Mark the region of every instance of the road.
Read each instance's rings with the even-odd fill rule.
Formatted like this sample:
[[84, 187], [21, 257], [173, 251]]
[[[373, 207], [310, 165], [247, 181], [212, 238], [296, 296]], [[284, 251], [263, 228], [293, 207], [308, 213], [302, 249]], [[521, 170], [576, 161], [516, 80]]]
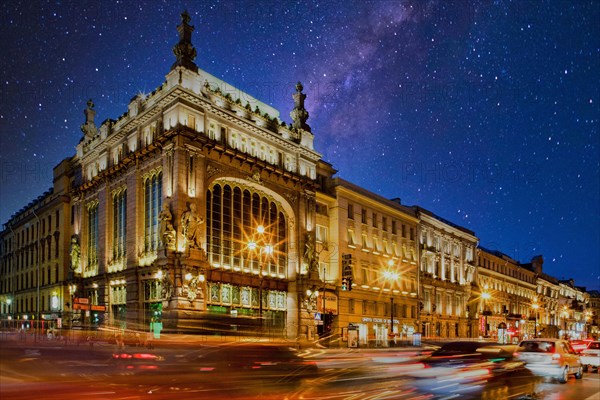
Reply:
[[546, 400], [600, 400], [600, 374], [597, 372], [584, 373], [583, 379], [577, 380], [572, 376], [566, 384], [552, 383], [543, 383], [540, 388], [539, 398]]
[[[415, 389], [412, 378], [407, 376], [409, 370], [418, 367], [419, 349], [375, 351], [325, 350], [308, 349], [303, 351], [304, 359], [319, 366], [318, 374], [307, 373], [303, 365], [295, 365], [293, 370], [271, 370], [272, 361], [261, 358], [262, 354], [255, 355], [256, 362], [249, 368], [242, 366], [242, 356], [248, 349], [249, 344], [237, 344], [232, 348], [235, 352], [225, 358], [229, 368], [221, 369], [221, 359], [210, 360], [213, 347], [209, 342], [200, 347], [185, 345], [155, 349], [129, 348], [118, 350], [114, 345], [100, 344], [93, 346], [12, 345], [0, 342], [0, 399], [53, 399], [81, 398], [90, 399], [249, 399], [325, 399], [329, 400], [392, 399], [431, 399], [431, 397]], [[587, 400], [600, 400], [600, 374], [587, 372], [581, 380], [570, 379], [566, 384], [542, 383], [534, 399]], [[134, 358], [115, 358], [113, 354], [136, 355]]]

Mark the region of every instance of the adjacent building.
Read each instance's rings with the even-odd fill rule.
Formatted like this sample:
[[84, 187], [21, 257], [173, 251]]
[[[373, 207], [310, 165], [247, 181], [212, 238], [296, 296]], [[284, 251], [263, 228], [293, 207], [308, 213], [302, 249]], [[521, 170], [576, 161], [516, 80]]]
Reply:
[[412, 207], [419, 221], [417, 236], [419, 255], [420, 299], [419, 304], [421, 315], [419, 330], [426, 336], [445, 338], [478, 337], [476, 321], [477, 311], [473, 306], [477, 295], [473, 288], [476, 277], [476, 251], [478, 240], [474, 232], [453, 223], [419, 206]]

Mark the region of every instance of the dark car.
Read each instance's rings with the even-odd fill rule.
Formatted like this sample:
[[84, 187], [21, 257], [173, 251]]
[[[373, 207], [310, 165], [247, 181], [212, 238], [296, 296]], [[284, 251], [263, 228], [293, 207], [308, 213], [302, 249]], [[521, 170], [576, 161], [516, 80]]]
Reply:
[[218, 346], [208, 346], [189, 353], [184, 361], [192, 370], [205, 374], [224, 374], [237, 379], [254, 379], [258, 377], [280, 381], [292, 381], [304, 378], [312, 377], [319, 371], [316, 362], [301, 357], [295, 349], [285, 346], [266, 344], [230, 344]]
[[445, 344], [422, 361], [422, 369], [414, 371], [408, 375], [416, 378], [415, 382], [420, 391], [444, 398], [489, 399], [498, 399], [517, 398], [523, 396], [534, 396], [541, 379], [525, 368], [524, 363], [515, 358], [514, 353], [517, 348], [515, 345], [502, 345], [491, 342], [465, 341], [458, 341]]

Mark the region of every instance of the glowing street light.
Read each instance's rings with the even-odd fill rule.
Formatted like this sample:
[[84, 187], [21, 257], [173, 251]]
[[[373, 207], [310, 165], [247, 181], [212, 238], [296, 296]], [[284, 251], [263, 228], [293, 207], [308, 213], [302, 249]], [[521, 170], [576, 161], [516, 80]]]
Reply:
[[257, 252], [259, 265], [259, 277], [260, 281], [259, 290], [259, 316], [261, 327], [263, 326], [263, 293], [262, 295], [263, 287], [263, 256], [266, 260], [274, 254], [274, 246], [267, 242], [264, 237], [266, 231], [264, 225], [258, 225], [256, 228], [259, 240], [250, 240], [247, 244], [247, 248], [252, 252]]
[[[392, 285], [395, 282], [400, 278], [400, 274], [392, 269], [389, 269], [385, 271], [384, 270], [383, 275], [384, 279], [390, 281]], [[394, 336], [394, 304], [393, 289], [392, 292], [391, 298], [390, 317], [390, 334]], [[387, 264], [389, 268], [392, 268], [394, 264], [393, 260], [389, 260]]]
[[538, 338], [537, 337], [537, 331], [538, 313], [539, 305], [537, 302], [537, 300], [534, 300], [534, 302], [531, 307], [534, 311], [535, 320], [534, 331], [534, 337]]

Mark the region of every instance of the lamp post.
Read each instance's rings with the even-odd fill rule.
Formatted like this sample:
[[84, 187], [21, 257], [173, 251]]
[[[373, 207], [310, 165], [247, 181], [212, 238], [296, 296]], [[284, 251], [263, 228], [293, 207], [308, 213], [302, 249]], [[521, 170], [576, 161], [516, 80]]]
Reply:
[[[400, 276], [398, 272], [389, 269], [384, 272], [384, 278], [390, 282], [391, 291], [390, 306], [391, 304], [390, 311], [390, 335], [394, 336], [394, 309], [393, 284], [398, 280]], [[393, 260], [388, 260], [388, 267], [392, 268], [393, 264]]]
[[487, 299], [488, 301], [491, 297], [490, 292], [489, 294], [486, 290], [481, 295], [482, 300], [483, 298], [483, 313], [482, 313], [484, 317], [484, 328], [483, 332], [485, 338], [487, 335], [487, 316], [488, 314], [486, 309]]
[[534, 315], [535, 319], [534, 324], [534, 338], [537, 338], [537, 323], [538, 317], [537, 312], [538, 314], [539, 305], [535, 299], [533, 305], [532, 303], [532, 308], [534, 311]]
[[260, 326], [262, 332], [263, 324], [263, 256], [265, 257], [265, 261], [274, 254], [274, 247], [265, 238], [265, 227], [262, 225], [258, 225], [256, 229], [257, 236], [248, 242], [247, 246], [250, 251], [258, 253], [259, 275], [259, 312]]

